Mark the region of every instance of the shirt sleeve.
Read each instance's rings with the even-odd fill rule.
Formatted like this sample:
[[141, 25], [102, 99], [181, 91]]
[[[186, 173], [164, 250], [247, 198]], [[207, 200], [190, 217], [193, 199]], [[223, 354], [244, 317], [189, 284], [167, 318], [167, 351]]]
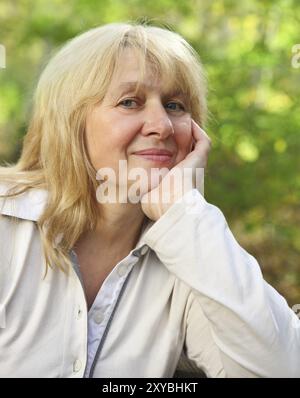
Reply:
[[260, 267], [256, 259], [239, 245], [229, 228], [222, 211], [217, 207], [207, 202], [197, 189], [193, 189], [172, 205], [161, 218], [154, 223], [143, 239], [156, 253], [161, 262], [176, 276], [191, 287], [195, 298], [189, 312], [189, 319], [186, 334], [187, 355], [196, 363], [202, 361], [199, 340], [197, 318], [201, 310], [209, 321], [210, 332], [214, 343], [218, 348], [226, 377], [300, 377], [300, 321], [282, 296], [264, 280]]

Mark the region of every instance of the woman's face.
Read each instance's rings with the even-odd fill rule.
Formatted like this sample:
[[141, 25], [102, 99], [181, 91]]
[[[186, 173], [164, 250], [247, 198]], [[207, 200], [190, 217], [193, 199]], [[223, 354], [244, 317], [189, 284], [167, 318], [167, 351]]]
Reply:
[[[148, 63], [146, 78], [143, 86], [138, 94], [134, 95], [134, 84], [138, 79], [138, 64], [134, 55], [130, 50], [125, 50], [122, 56], [122, 61], [113, 77], [107, 92], [102, 102], [89, 113], [86, 120], [86, 136], [87, 148], [91, 162], [96, 170], [109, 167], [115, 171], [116, 178], [119, 174], [119, 160], [126, 160], [128, 174], [132, 168], [141, 168], [145, 169], [150, 178], [150, 169], [166, 167], [170, 169], [186, 157], [190, 151], [192, 142], [191, 123], [191, 116], [188, 109], [188, 100], [181, 94], [174, 94], [165, 92], [160, 80], [155, 78]], [[166, 163], [159, 163], [134, 154], [134, 152], [151, 148], [168, 149], [173, 155]]]

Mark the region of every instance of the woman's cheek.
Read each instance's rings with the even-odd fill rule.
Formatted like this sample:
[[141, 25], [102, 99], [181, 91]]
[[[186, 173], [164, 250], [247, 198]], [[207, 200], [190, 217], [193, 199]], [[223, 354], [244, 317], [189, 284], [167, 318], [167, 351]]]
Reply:
[[193, 143], [193, 141], [192, 134], [189, 132], [184, 132], [177, 140], [177, 146], [178, 150], [177, 154], [176, 161], [179, 162], [185, 158], [191, 151]]

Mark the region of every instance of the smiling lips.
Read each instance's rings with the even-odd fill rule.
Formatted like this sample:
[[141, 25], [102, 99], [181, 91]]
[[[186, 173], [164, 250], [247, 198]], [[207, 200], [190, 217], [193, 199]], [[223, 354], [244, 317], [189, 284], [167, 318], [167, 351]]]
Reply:
[[140, 156], [144, 159], [160, 163], [168, 163], [172, 159], [173, 153], [165, 149], [151, 148], [143, 150], [135, 152], [134, 151], [134, 155]]

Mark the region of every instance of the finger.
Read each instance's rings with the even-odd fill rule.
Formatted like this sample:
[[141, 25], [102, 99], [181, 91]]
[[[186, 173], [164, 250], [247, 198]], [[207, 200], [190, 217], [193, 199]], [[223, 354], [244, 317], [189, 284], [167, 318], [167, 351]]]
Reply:
[[210, 142], [211, 140], [207, 133], [192, 119], [192, 129], [193, 135], [196, 139], [197, 140], [201, 139], [202, 136], [206, 137]]
[[203, 129], [192, 119], [192, 134], [196, 141], [196, 147], [199, 140], [200, 142], [201, 140], [201, 145], [203, 145], [202, 142], [205, 141], [210, 148], [211, 144], [211, 139]]
[[195, 138], [192, 136], [191, 147], [190, 152], [192, 152], [194, 150], [196, 142]]

